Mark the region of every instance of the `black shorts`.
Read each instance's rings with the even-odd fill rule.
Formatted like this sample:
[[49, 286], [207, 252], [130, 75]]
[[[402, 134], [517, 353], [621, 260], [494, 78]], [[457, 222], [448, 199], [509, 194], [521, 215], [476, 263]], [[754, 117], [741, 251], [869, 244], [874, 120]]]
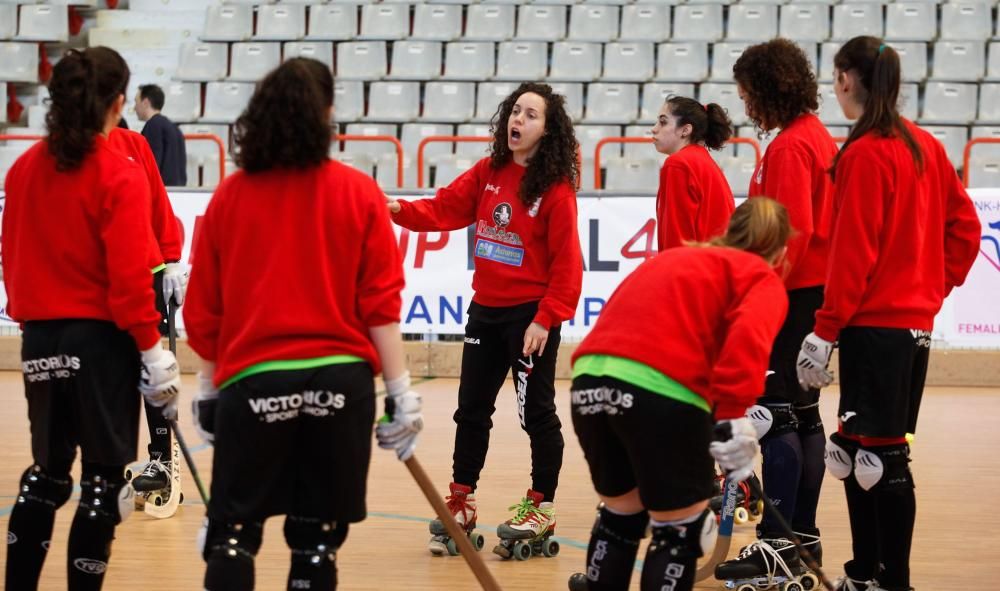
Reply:
[[371, 367], [365, 363], [349, 363], [299, 370], [267, 372], [249, 376], [223, 389], [220, 393], [216, 416], [215, 441], [209, 514], [212, 518], [225, 521], [262, 521], [271, 515], [286, 514], [347, 522], [362, 521], [366, 514], [365, 498], [375, 411], [374, 381]]
[[847, 327], [840, 332], [839, 363], [841, 391], [838, 415], [844, 432], [853, 435], [873, 437], [902, 437], [907, 433], [914, 433], [928, 366], [931, 337], [930, 331], [889, 328], [859, 327]]
[[96, 320], [73, 319], [26, 322], [24, 329], [22, 348], [22, 369], [29, 414], [34, 462], [55, 474], [69, 473], [79, 445], [83, 461], [108, 466], [123, 466], [135, 459], [138, 437], [140, 357], [133, 337], [110, 322]]
[[596, 377], [584, 375], [573, 379], [571, 396], [573, 425], [589, 466], [594, 487], [600, 495], [608, 497], [620, 496], [638, 487], [641, 500], [646, 510], [665, 511], [683, 508], [711, 497], [713, 493], [714, 463], [708, 450], [712, 437], [712, 420], [710, 414], [692, 405], [663, 396], [610, 377]]
[[802, 390], [797, 377], [796, 365], [802, 342], [807, 335], [812, 332], [815, 324], [815, 314], [823, 305], [823, 286], [818, 286], [788, 291], [789, 304], [787, 316], [774, 342], [769, 363], [769, 370], [775, 372], [768, 375], [765, 384], [764, 400], [791, 402], [795, 404], [809, 404], [818, 400], [819, 389]]

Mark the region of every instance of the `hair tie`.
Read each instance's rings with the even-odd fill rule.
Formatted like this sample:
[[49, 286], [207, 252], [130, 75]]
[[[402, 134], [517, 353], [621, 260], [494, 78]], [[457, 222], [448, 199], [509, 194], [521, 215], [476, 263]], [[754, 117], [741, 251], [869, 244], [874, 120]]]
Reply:
[[886, 46], [885, 44], [881, 44], [878, 49], [878, 54], [881, 55], [886, 48]]
[[707, 104], [703, 104], [705, 105], [702, 105], [705, 112], [708, 112], [708, 108], [709, 108]]

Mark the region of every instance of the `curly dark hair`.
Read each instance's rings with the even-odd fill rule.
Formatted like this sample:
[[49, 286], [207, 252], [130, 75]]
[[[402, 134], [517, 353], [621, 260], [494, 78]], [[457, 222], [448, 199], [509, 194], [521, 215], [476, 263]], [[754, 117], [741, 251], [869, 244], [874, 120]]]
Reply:
[[815, 112], [819, 109], [817, 80], [808, 60], [802, 49], [792, 41], [780, 38], [748, 47], [733, 65], [734, 78], [742, 89], [750, 118], [762, 133], [785, 127], [804, 113]]
[[529, 160], [526, 172], [519, 188], [519, 197], [524, 205], [530, 208], [544, 193], [557, 183], [564, 180], [574, 186], [580, 174], [577, 156], [578, 146], [571, 117], [567, 113], [564, 96], [555, 93], [548, 84], [524, 82], [501, 102], [491, 121], [493, 136], [490, 150], [491, 166], [496, 170], [511, 161], [513, 154], [507, 143], [508, 122], [515, 104], [520, 96], [528, 92], [538, 94], [545, 102], [545, 131], [535, 156]]
[[327, 160], [332, 138], [332, 131], [329, 110], [333, 103], [333, 77], [331, 71], [321, 62], [308, 58], [292, 58], [266, 75], [256, 89], [246, 109], [234, 124], [234, 141], [238, 149], [235, 154], [235, 163], [249, 174], [277, 168], [303, 169], [319, 165]]
[[103, 131], [109, 111], [116, 100], [126, 92], [130, 75], [129, 69], [123, 58], [115, 51], [107, 47], [100, 46], [81, 50], [69, 50], [54, 67], [49, 87], [49, 109], [45, 119], [48, 135], [47, 144], [49, 152], [56, 161], [57, 170], [67, 171], [77, 169], [93, 148], [95, 137]]

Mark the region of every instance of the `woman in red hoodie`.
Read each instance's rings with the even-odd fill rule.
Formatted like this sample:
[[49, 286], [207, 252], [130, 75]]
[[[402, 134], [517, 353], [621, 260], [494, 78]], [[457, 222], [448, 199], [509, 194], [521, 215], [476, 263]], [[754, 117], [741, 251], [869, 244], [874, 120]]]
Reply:
[[[704, 245], [670, 249], [641, 264], [613, 293], [594, 328], [579, 346], [573, 358], [572, 421], [590, 469], [592, 481], [602, 502], [587, 551], [586, 575], [573, 575], [571, 589], [628, 590], [637, 550], [649, 524], [653, 531], [642, 569], [641, 589], [687, 591], [693, 587], [697, 558], [714, 548], [716, 521], [707, 504], [713, 493], [714, 459], [738, 481], [751, 476], [757, 448], [756, 430], [744, 413], [764, 389], [765, 374], [772, 343], [788, 309], [785, 289], [773, 266], [783, 254], [790, 231], [786, 209], [772, 199], [749, 199], [735, 210], [725, 234]], [[713, 422], [727, 424], [732, 434], [727, 442], [712, 442]]]
[[733, 133], [732, 123], [722, 107], [714, 103], [704, 105], [687, 97], [671, 96], [663, 104], [651, 132], [656, 151], [668, 156], [661, 169], [656, 207], [658, 250], [679, 246], [686, 241], [705, 241], [724, 232], [735, 205], [732, 192], [722, 171], [707, 150], [720, 150]]
[[938, 140], [899, 115], [897, 108], [901, 73], [898, 53], [874, 37], [857, 37], [844, 44], [834, 58], [835, 92], [846, 117], [857, 121], [830, 169], [834, 182], [833, 225], [823, 307], [817, 312], [814, 330], [802, 342], [797, 374], [804, 387], [823, 388], [833, 379], [826, 367], [836, 340], [840, 342], [841, 389], [838, 432], [830, 436], [826, 456], [829, 471], [844, 482], [853, 538], [853, 559], [845, 564], [846, 577], [839, 583], [842, 590], [876, 588], [894, 591], [909, 591], [909, 557], [915, 514], [915, 494], [905, 433], [914, 432], [928, 362], [934, 318], [950, 289], [962, 284], [978, 252], [980, 225], [974, 208]]
[[[389, 202], [395, 223], [415, 231], [439, 231], [459, 229], [476, 224], [474, 296], [468, 311], [457, 411], [454, 416], [457, 425], [449, 506], [458, 521], [470, 532], [476, 523], [475, 489], [485, 462], [496, 397], [509, 371], [514, 373], [520, 424], [530, 437], [532, 487], [516, 507], [515, 516], [497, 529], [502, 540], [532, 539], [550, 536], [556, 523], [552, 506], [562, 462], [563, 440], [560, 421], [556, 414], [554, 379], [561, 323], [573, 317], [581, 290], [582, 260], [577, 228], [577, 213], [574, 183], [578, 175], [577, 144], [563, 98], [545, 84], [523, 83], [501, 103], [493, 121], [494, 136], [490, 154], [431, 199]], [[443, 554], [448, 543], [442, 523], [432, 522], [430, 551]], [[510, 558], [512, 545], [505, 542], [494, 549], [499, 555]]]
[[225, 179], [214, 194], [202, 222], [192, 266], [192, 275], [183, 311], [190, 346], [204, 361], [193, 412], [198, 428], [215, 444], [211, 490], [202, 554], [207, 563], [204, 587], [212, 591], [253, 589], [254, 559], [262, 541], [263, 523], [269, 516], [285, 514], [284, 535], [292, 554], [287, 589], [333, 589], [337, 581], [336, 554], [352, 524], [366, 517], [365, 495], [375, 409], [374, 376], [382, 370], [387, 392], [386, 415], [376, 429], [379, 445], [408, 460], [422, 425], [419, 396], [410, 391], [399, 327], [403, 268], [382, 193], [370, 177], [329, 159], [334, 82], [330, 70], [318, 61], [295, 57], [264, 77], [235, 126], [237, 173]]
[[50, 541], [56, 510], [68, 501], [74, 489], [70, 473], [79, 447], [82, 463], [80, 499], [70, 530], [67, 559], [68, 586], [72, 589], [101, 589], [116, 528], [134, 509], [134, 492], [123, 476], [125, 466], [136, 458], [139, 391], [160, 412], [171, 414], [181, 381], [173, 353], [162, 349], [149, 266], [153, 252], [149, 187], [141, 166], [110, 147], [109, 135], [120, 120], [130, 73], [121, 55], [104, 46], [70, 51], [56, 64], [49, 86], [51, 102], [45, 123], [49, 134], [18, 159], [6, 177], [2, 246], [9, 315], [23, 326], [22, 365], [31, 431], [33, 464], [24, 472], [9, 523], [6, 590], [36, 589]]

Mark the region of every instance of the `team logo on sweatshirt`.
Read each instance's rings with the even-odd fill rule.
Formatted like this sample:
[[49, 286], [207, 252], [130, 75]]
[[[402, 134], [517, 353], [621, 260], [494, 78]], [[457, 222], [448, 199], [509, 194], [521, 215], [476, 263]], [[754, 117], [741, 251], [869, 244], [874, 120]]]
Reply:
[[493, 211], [493, 219], [498, 228], [504, 228], [509, 225], [512, 217], [512, 208], [510, 204], [506, 202], [502, 202], [495, 207]]

